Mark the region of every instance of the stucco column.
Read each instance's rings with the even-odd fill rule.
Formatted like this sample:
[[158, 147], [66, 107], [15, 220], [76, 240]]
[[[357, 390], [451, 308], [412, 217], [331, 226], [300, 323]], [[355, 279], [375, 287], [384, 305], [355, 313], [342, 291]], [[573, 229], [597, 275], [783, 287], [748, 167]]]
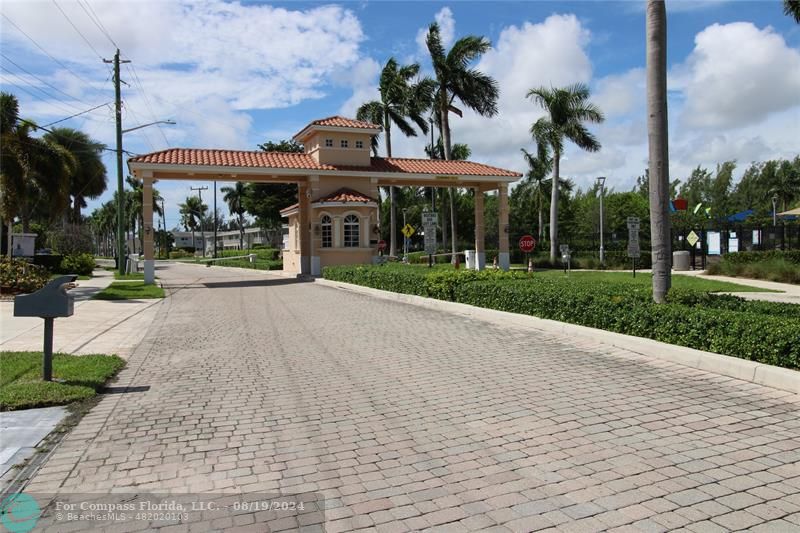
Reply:
[[339, 248], [343, 247], [343, 217], [340, 215], [333, 215], [332, 218], [332, 248]]
[[310, 216], [310, 190], [307, 183], [298, 183], [298, 208], [300, 251], [299, 265], [300, 269], [299, 274], [311, 275], [311, 239]]
[[[320, 198], [319, 180], [319, 176], [309, 176], [309, 186], [307, 195], [309, 202], [309, 221], [310, 243], [310, 274], [316, 276], [321, 276], [321, 260], [319, 250], [321, 247], [321, 229], [319, 225], [320, 221], [318, 215], [310, 206], [311, 200]], [[315, 228], [320, 229], [318, 233]]]
[[143, 246], [144, 256], [144, 280], [145, 284], [154, 284], [154, 244], [153, 215], [153, 180], [152, 176], [145, 176], [143, 179], [143, 197], [142, 202], [143, 222], [144, 226], [143, 230], [144, 234]]
[[505, 183], [498, 184], [499, 207], [499, 244], [498, 265], [503, 270], [509, 270], [510, 266], [509, 241], [509, 217], [508, 194], [508, 185]]
[[360, 223], [359, 227], [360, 231], [360, 239], [361, 247], [366, 248], [370, 247], [370, 215], [360, 216]]
[[475, 250], [476, 252], [474, 270], [482, 270], [485, 268], [486, 260], [484, 236], [485, 234], [484, 209], [484, 191], [479, 187], [474, 188], [474, 218]]

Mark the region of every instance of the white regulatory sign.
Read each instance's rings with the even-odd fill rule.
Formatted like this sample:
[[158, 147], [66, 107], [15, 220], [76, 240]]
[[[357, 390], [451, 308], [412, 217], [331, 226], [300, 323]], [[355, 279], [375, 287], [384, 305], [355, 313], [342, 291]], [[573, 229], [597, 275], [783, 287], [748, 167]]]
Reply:
[[435, 227], [437, 226], [437, 212], [425, 211], [422, 214], [422, 225], [427, 228], [428, 226]]

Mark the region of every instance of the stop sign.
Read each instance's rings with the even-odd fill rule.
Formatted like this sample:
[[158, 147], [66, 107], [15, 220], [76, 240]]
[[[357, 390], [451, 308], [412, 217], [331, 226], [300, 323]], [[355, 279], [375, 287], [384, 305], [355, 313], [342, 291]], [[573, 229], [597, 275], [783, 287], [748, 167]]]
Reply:
[[533, 236], [529, 235], [525, 235], [520, 238], [519, 243], [519, 247], [522, 252], [527, 253], [532, 252], [535, 247], [536, 241]]
[[381, 251], [385, 250], [386, 246], [386, 241], [384, 240], [379, 240], [377, 244], [378, 250]]

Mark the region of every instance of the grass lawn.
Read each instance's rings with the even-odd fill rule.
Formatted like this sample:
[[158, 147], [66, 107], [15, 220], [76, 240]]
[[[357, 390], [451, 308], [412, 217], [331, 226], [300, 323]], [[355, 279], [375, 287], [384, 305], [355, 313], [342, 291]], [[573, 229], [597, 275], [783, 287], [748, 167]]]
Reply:
[[114, 270], [114, 276], [115, 280], [144, 280], [144, 272], [139, 272], [124, 274], [120, 275], [118, 271]]
[[63, 354], [53, 354], [53, 378], [62, 381], [45, 382], [41, 380], [42, 368], [42, 352], [0, 352], [0, 411], [5, 411], [67, 404], [93, 397], [106, 381], [117, 373], [126, 364], [122, 359], [114, 355], [93, 355], [75, 356]]
[[157, 285], [145, 285], [143, 281], [134, 281], [132, 282], [116, 282], [112, 283], [105, 289], [94, 296], [93, 299], [108, 300], [148, 299], [160, 298], [164, 298], [165, 294], [163, 289]]
[[[630, 272], [571, 271], [568, 275], [561, 270], [545, 270], [535, 272], [533, 276], [539, 276], [568, 279], [573, 278], [584, 281], [606, 284], [651, 286], [653, 276], [649, 273], [637, 273], [635, 279]], [[681, 275], [672, 275], [672, 287], [680, 289], [691, 289], [706, 292], [779, 292], [744, 285], [707, 279], [702, 277]]]
[[[569, 274], [565, 274], [563, 270], [555, 269], [543, 269], [534, 271], [533, 276], [538, 277], [579, 281], [606, 285], [629, 286], [652, 286], [652, 274], [637, 272], [635, 279], [631, 272], [611, 271], [590, 271], [572, 270]], [[706, 292], [781, 292], [727, 282], [706, 279], [702, 277], [672, 274], [672, 288], [691, 289]], [[413, 269], [421, 274], [432, 271], [427, 265], [391, 263], [380, 267], [390, 269]], [[433, 266], [433, 270], [440, 271], [454, 270], [451, 264], [437, 264]], [[463, 264], [460, 270], [464, 270]]]

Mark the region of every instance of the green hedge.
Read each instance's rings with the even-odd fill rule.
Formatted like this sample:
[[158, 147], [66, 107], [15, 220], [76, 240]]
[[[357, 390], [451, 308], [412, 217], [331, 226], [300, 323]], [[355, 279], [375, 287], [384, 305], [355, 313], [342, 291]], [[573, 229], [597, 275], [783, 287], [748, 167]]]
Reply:
[[325, 278], [396, 292], [425, 296], [488, 308], [530, 315], [633, 335], [790, 368], [800, 368], [800, 312], [797, 305], [746, 301], [738, 297], [717, 295], [697, 291], [677, 290], [671, 293], [668, 304], [658, 305], [653, 303], [649, 287], [612, 283], [600, 284], [574, 279], [547, 278], [522, 272], [474, 271], [430, 271], [420, 268], [347, 266], [343, 267], [327, 267], [322, 271]]
[[94, 269], [96, 262], [93, 254], [83, 253], [81, 254], [72, 254], [64, 256], [58, 268], [58, 273], [67, 274], [74, 274], [86, 276], [90, 276]]
[[755, 263], [777, 259], [781, 259], [794, 264], [800, 265], [800, 250], [769, 250], [765, 251], [746, 251], [723, 254], [722, 260], [734, 264], [744, 264]]

